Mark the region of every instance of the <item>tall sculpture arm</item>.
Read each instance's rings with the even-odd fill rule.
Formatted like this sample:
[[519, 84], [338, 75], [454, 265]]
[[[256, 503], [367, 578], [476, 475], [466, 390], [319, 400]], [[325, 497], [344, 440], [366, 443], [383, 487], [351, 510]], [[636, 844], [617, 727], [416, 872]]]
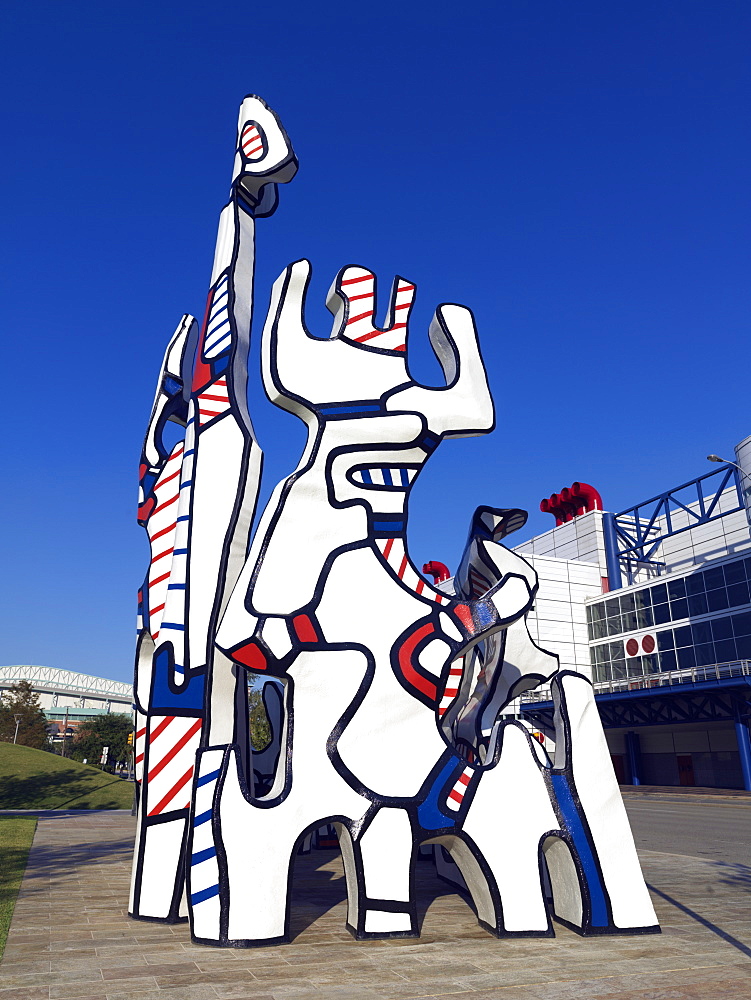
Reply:
[[[275, 114], [258, 97], [248, 96], [240, 107], [230, 199], [221, 212], [207, 304], [200, 331], [194, 323], [186, 324], [179, 373], [170, 369], [167, 402], [158, 392], [151, 423], [156, 431], [172, 406], [185, 426], [185, 438], [168, 456], [148, 434], [145, 449], [165, 466], [151, 486], [153, 503], [144, 497], [143, 515], [152, 543], [151, 572], [143, 591], [149, 631], [141, 634], [137, 663], [138, 688], [148, 700], [138, 727], [142, 788], [131, 909], [134, 915], [175, 919], [183, 910], [185, 832], [196, 749], [206, 736], [208, 718], [234, 716], [235, 699], [239, 699], [241, 729], [229, 733], [242, 740], [248, 726], [245, 688], [220, 663], [214, 675], [214, 632], [226, 598], [238, 576], [247, 551], [260, 480], [262, 454], [252, 424], [247, 397], [247, 370], [251, 328], [256, 216], [272, 215], [276, 205], [276, 184], [290, 180], [298, 167], [292, 148]], [[225, 712], [210, 713], [211, 699], [223, 705]], [[156, 858], [160, 858], [159, 873], [148, 876]], [[155, 517], [170, 521], [152, 531]], [[167, 352], [173, 369], [176, 344]], [[164, 838], [170, 839], [171, 849], [164, 851]]]

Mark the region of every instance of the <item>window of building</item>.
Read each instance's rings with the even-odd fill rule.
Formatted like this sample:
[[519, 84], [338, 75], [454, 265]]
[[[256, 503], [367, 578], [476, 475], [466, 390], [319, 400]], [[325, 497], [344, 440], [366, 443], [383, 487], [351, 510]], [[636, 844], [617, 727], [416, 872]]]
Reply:
[[650, 655], [626, 656], [624, 640], [603, 643], [590, 648], [595, 681], [615, 680], [631, 676], [731, 662], [740, 659], [751, 659], [751, 610], [678, 627], [656, 630], [656, 650]]
[[647, 587], [631, 593], [610, 597], [586, 608], [590, 640], [597, 640], [644, 628], [663, 625], [691, 617], [696, 617], [751, 603], [751, 557], [691, 574], [686, 577]]

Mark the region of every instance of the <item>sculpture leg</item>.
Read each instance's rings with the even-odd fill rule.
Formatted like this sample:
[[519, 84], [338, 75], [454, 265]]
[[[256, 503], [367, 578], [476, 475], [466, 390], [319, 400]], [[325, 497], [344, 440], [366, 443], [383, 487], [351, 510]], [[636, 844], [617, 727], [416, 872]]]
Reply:
[[466, 851], [457, 850], [456, 844], [445, 844], [459, 867], [475, 902], [480, 922], [496, 935], [526, 934], [553, 935], [543, 891], [539, 847], [543, 835], [559, 826], [538, 760], [524, 729], [516, 724], [508, 724], [502, 728], [502, 743], [499, 761], [483, 772], [463, 823], [462, 833], [474, 847], [474, 864], [467, 862]]
[[555, 680], [552, 687], [556, 710], [556, 765], [552, 783], [562, 825], [567, 831], [577, 853], [584, 876], [584, 895], [581, 918], [573, 919], [560, 911], [556, 900], [556, 914], [567, 920], [584, 933], [615, 933], [634, 930], [659, 932], [656, 915], [644, 882], [631, 831], [610, 758], [592, 687], [585, 677], [566, 670]]
[[292, 690], [286, 730], [282, 739], [282, 772], [270, 796], [254, 801], [243, 778], [241, 748], [234, 746], [208, 748], [200, 754], [194, 796], [193, 843], [191, 850], [190, 890], [194, 937], [208, 942], [242, 947], [288, 940], [288, 902], [291, 861], [305, 833], [325, 822], [360, 822], [372, 803], [354, 791], [334, 768], [327, 754], [328, 738], [355, 697], [365, 675], [366, 663], [362, 653], [350, 650], [306, 652], [300, 655], [288, 671]]
[[418, 935], [415, 903], [412, 890], [414, 857], [416, 852], [412, 827], [408, 813], [404, 809], [381, 807], [354, 846], [353, 858], [355, 869], [360, 868], [357, 884], [362, 893], [354, 908], [350, 897], [350, 911], [348, 915], [348, 928], [357, 939]]
[[213, 748], [200, 752], [196, 785], [191, 849], [190, 890], [193, 935], [195, 939], [217, 944], [249, 945], [287, 940], [287, 917], [290, 862], [299, 832], [289, 821], [289, 811], [280, 806], [262, 810], [249, 802], [240, 769], [240, 750], [235, 747]]

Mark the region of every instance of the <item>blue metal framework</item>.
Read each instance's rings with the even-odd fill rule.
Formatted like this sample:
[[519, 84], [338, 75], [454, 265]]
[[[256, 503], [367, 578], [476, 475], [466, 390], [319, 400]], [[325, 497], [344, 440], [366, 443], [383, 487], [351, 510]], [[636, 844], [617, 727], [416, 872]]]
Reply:
[[[636, 730], [652, 726], [672, 726], [691, 723], [727, 722], [734, 725], [745, 789], [751, 790], [751, 738], [749, 731], [751, 720], [751, 675], [745, 674], [740, 676], [654, 688], [640, 688], [630, 691], [596, 694], [596, 701], [604, 729]], [[554, 707], [552, 701], [540, 702], [522, 702], [521, 711], [524, 717], [538, 729], [551, 734], [554, 730]], [[632, 777], [638, 775], [638, 770], [631, 759]], [[634, 743], [629, 741], [631, 755], [636, 752]]]
[[[722, 721], [731, 722], [748, 719], [751, 712], [751, 676], [743, 676], [655, 688], [641, 688], [630, 691], [596, 694], [596, 703], [605, 729]], [[526, 718], [543, 729], [553, 730], [553, 702], [522, 702], [521, 711]]]
[[[632, 581], [637, 564], [648, 564], [660, 569], [665, 565], [651, 558], [665, 539], [740, 510], [744, 508], [737, 469], [728, 464], [619, 513], [604, 515], [604, 529], [610, 591], [623, 587], [621, 567], [625, 568], [629, 585]], [[720, 498], [732, 480], [736, 490], [738, 504], [730, 510], [719, 511]], [[672, 517], [678, 511], [686, 512], [690, 522], [682, 527], [673, 527]], [[706, 480], [714, 480], [707, 496]]]

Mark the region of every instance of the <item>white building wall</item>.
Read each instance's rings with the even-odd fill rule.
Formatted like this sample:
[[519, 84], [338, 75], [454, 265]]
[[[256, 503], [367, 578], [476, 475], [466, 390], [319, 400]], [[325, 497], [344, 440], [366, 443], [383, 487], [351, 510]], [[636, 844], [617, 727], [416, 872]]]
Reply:
[[514, 547], [514, 551], [522, 555], [549, 556], [561, 560], [570, 560], [596, 564], [599, 569], [601, 578], [607, 576], [607, 566], [602, 525], [602, 511], [593, 511], [578, 516], [573, 520], [558, 526]]
[[42, 709], [70, 708], [102, 709], [106, 711], [130, 714], [132, 710], [132, 699], [110, 698], [101, 696], [83, 695], [78, 696], [65, 693], [40, 690], [35, 688]]
[[21, 680], [29, 681], [34, 691], [39, 697], [41, 707], [45, 709], [73, 707], [78, 708], [101, 709], [108, 711], [130, 714], [132, 707], [132, 686], [124, 683], [65, 670], [33, 665], [0, 666], [0, 695]]
[[539, 588], [535, 603], [527, 618], [530, 635], [541, 647], [559, 655], [561, 669], [575, 669], [591, 679], [591, 669], [585, 607], [585, 599], [602, 595], [601, 569], [600, 564], [525, 553], [524, 558], [533, 566], [539, 577]]

